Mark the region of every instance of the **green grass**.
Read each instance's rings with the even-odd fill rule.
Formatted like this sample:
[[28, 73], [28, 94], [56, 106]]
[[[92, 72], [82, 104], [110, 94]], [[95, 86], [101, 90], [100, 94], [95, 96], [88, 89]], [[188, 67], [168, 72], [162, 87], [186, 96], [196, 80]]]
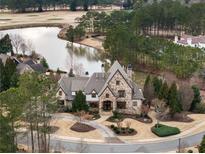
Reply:
[[159, 124], [158, 126], [156, 125], [151, 128], [152, 132], [155, 134], [160, 137], [164, 137], [174, 135], [181, 133], [180, 132], [179, 128], [175, 127], [173, 127], [165, 125]]

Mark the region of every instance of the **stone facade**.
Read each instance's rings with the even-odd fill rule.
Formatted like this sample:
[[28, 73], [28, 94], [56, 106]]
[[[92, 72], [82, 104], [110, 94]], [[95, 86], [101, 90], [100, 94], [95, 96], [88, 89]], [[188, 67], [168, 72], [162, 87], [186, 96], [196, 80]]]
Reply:
[[[61, 94], [59, 100], [66, 100], [64, 104], [67, 106], [72, 106], [72, 101], [75, 97], [75, 93], [80, 90], [86, 95], [86, 100], [88, 104], [89, 104], [91, 108], [98, 108], [100, 113], [104, 112], [109, 113], [116, 110], [126, 113], [135, 113], [140, 110], [142, 100], [145, 100], [141, 91], [138, 87], [131, 79], [130, 73], [116, 61], [107, 72], [95, 73], [90, 77], [72, 77], [74, 78], [66, 77], [62, 77], [60, 81], [60, 88], [57, 94]], [[131, 71], [130, 69], [129, 67], [129, 71]]]
[[[132, 106], [132, 90], [130, 86], [119, 71], [118, 70], [109, 82], [108, 84], [111, 89], [114, 93], [115, 95], [116, 93], [116, 101], [125, 102], [126, 102], [126, 106], [127, 108], [131, 108]], [[122, 91], [120, 90], [125, 91], [125, 97], [119, 97], [119, 93], [117, 92]], [[115, 83], [119, 82], [119, 85], [118, 85]]]

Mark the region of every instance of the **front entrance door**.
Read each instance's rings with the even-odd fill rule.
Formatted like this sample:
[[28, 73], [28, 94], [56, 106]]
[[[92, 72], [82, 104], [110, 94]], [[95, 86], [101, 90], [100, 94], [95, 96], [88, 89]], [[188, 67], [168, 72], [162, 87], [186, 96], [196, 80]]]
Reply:
[[110, 101], [104, 101], [103, 104], [103, 109], [104, 111], [108, 111], [112, 110], [112, 102]]

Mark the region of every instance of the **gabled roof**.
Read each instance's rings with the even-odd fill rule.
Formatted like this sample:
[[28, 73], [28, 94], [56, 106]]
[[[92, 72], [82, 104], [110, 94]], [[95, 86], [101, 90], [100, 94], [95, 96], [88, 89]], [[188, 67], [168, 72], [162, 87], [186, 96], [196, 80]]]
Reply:
[[122, 67], [119, 63], [120, 62], [116, 61], [114, 63], [108, 71], [108, 77], [104, 85], [99, 93], [99, 97], [101, 94], [107, 86], [109, 83], [109, 82], [117, 72], [119, 72], [131, 88], [132, 88], [132, 84], [131, 86], [130, 82], [128, 82], [128, 76], [124, 69]]
[[107, 78], [106, 77], [106, 73], [94, 73], [89, 79], [85, 86], [85, 93], [88, 94], [92, 93], [93, 89], [96, 93], [99, 93], [105, 83]]
[[31, 65], [29, 66], [36, 64], [32, 59], [27, 59], [22, 63], [26, 64]]
[[58, 83], [59, 83], [59, 87], [64, 91], [66, 95], [68, 100], [73, 100], [72, 93], [73, 92], [81, 90], [83, 91], [85, 87], [85, 85], [89, 78], [87, 77], [69, 77], [65, 75], [63, 76], [62, 76]]

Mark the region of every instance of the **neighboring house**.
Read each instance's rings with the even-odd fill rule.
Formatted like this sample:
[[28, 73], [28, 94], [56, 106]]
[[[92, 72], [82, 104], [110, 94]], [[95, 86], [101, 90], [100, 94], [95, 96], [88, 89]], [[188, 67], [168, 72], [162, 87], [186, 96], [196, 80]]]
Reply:
[[72, 102], [75, 97], [76, 93], [80, 90], [86, 95], [86, 100], [90, 107], [93, 108], [98, 109], [100, 113], [108, 111], [112, 111], [117, 110], [128, 113], [135, 112], [139, 112], [140, 108], [141, 108], [141, 104], [144, 99], [143, 95], [141, 91], [135, 83], [131, 80], [132, 72], [131, 67], [128, 67], [126, 72], [124, 69], [116, 60], [107, 73], [103, 72], [98, 73], [94, 73], [91, 77], [73, 77], [63, 76], [59, 81], [59, 88], [57, 92], [57, 96], [63, 105], [70, 107], [72, 106]]
[[201, 48], [205, 48], [205, 36], [195, 36], [187, 35], [183, 35], [179, 38], [180, 37], [176, 36], [175, 37], [174, 43], [185, 46], [188, 46]]
[[17, 72], [20, 74], [22, 74], [26, 72], [33, 72], [44, 73], [46, 72], [46, 68], [44, 68], [42, 64], [36, 63], [31, 59], [28, 59], [26, 60], [21, 63], [17, 65]]
[[44, 73], [46, 72], [46, 68], [44, 68], [42, 64], [37, 63], [30, 58], [24, 59], [26, 60], [19, 59], [13, 56], [11, 56], [4, 54], [0, 54], [0, 58], [2, 61], [5, 66], [5, 64], [7, 59], [10, 58], [15, 62], [17, 66], [16, 65], [17, 73], [22, 74], [26, 72], [33, 72]]

